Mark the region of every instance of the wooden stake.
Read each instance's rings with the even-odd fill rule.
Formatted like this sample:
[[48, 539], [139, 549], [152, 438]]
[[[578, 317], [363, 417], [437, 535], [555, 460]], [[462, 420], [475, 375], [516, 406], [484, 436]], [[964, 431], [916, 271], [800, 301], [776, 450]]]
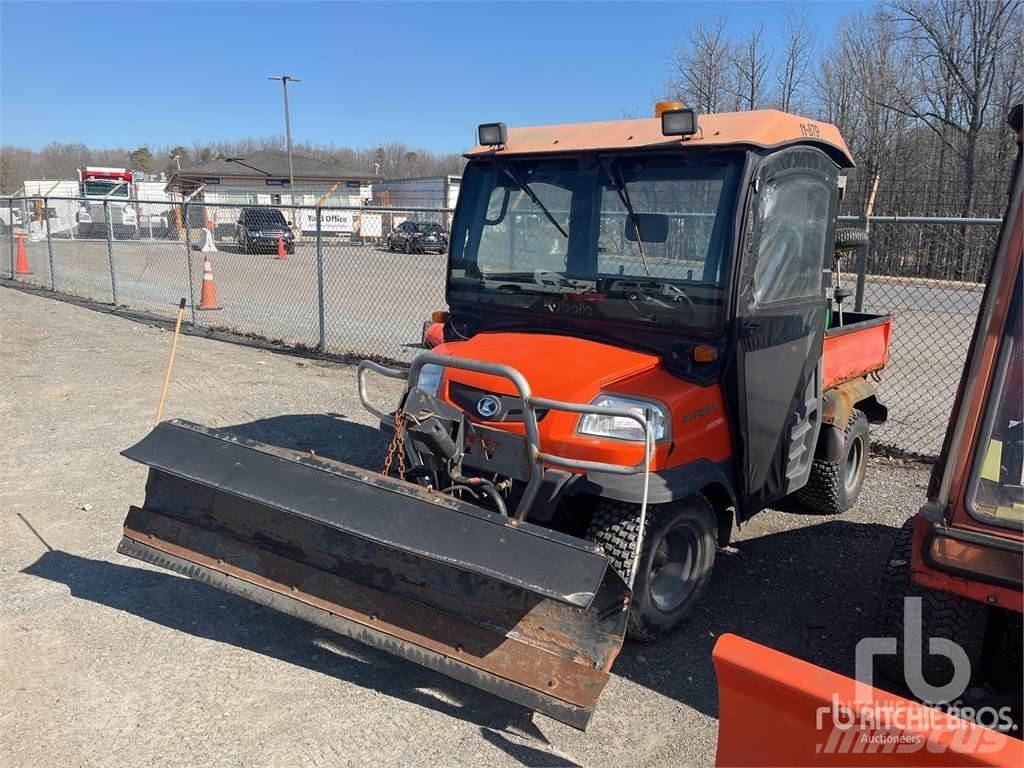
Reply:
[[186, 298], [181, 298], [177, 314], [174, 332], [164, 380], [155, 420], [155, 425], [159, 424], [161, 420], [170, 381], [182, 319], [186, 303]]
[[880, 179], [880, 175], [876, 175], [873, 180], [872, 186], [868, 202], [866, 207], [865, 214], [866, 217], [870, 217], [873, 213], [875, 201]]

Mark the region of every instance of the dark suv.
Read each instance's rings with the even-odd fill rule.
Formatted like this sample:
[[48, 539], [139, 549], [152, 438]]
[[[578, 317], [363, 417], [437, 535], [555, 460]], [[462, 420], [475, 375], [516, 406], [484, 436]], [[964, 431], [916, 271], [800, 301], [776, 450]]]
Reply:
[[294, 254], [294, 237], [289, 224], [280, 210], [269, 208], [243, 208], [235, 225], [235, 240], [246, 253], [277, 251], [279, 240], [283, 238], [287, 254]]
[[448, 246], [448, 236], [439, 224], [428, 222], [405, 221], [387, 235], [387, 246], [390, 251], [398, 250], [407, 253], [419, 252], [424, 253], [433, 251], [439, 253], [446, 253]]

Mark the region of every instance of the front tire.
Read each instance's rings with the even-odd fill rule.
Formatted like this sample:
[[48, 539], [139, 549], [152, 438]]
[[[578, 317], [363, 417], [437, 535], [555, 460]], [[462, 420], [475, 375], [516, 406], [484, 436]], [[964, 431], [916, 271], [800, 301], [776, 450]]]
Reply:
[[910, 518], [897, 533], [885, 564], [880, 589], [881, 597], [876, 613], [873, 633], [875, 637], [897, 638], [897, 653], [876, 656], [875, 665], [881, 674], [895, 682], [905, 685], [904, 664], [905, 649], [904, 616], [907, 598], [921, 598], [921, 633], [924, 646], [921, 658], [921, 674], [930, 685], [942, 685], [951, 681], [954, 671], [947, 656], [928, 653], [929, 638], [945, 638], [961, 645], [971, 665], [971, 683], [975, 682], [979, 674], [990, 608], [978, 602], [918, 585], [912, 580], [911, 568], [915, 518]]
[[831, 462], [821, 459], [814, 459], [807, 484], [795, 493], [800, 504], [816, 513], [830, 515], [842, 514], [854, 506], [862, 490], [866, 472], [870, 437], [867, 417], [861, 410], [853, 409], [843, 437], [843, 455], [839, 462]]
[[[651, 642], [675, 629], [689, 617], [709, 582], [717, 547], [717, 523], [713, 509], [704, 496], [697, 494], [674, 502], [648, 506], [643, 546], [633, 590], [626, 636], [637, 641]], [[639, 505], [603, 499], [597, 506], [586, 536], [588, 540], [601, 545], [615, 570], [628, 582], [639, 532]]]

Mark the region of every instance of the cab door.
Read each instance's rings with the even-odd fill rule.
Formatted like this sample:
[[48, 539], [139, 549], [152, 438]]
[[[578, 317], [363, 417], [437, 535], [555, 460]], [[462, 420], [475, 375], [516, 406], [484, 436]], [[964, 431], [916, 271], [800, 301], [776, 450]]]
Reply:
[[753, 172], [735, 286], [735, 320], [732, 332], [735, 352], [726, 382], [733, 390], [737, 471], [740, 495], [738, 514], [742, 520], [806, 484], [821, 424], [821, 363], [826, 311], [825, 289], [829, 283], [838, 195], [838, 166], [821, 151], [810, 147], [792, 147], [765, 157]]

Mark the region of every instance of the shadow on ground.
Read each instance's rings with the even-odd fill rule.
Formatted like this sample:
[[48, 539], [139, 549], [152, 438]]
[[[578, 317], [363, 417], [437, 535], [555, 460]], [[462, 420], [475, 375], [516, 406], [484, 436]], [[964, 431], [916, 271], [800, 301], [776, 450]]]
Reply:
[[[718, 552], [713, 583], [690, 621], [675, 634], [655, 644], [626, 643], [613, 672], [711, 716], [717, 716], [717, 686], [711, 659], [713, 645], [724, 632], [734, 633], [843, 674], [852, 674], [856, 641], [870, 633], [880, 570], [895, 531], [888, 526], [826, 519], [817, 524], [740, 541]], [[507, 739], [501, 731], [547, 743], [527, 710], [425, 669], [202, 584], [157, 572], [50, 551], [23, 572], [69, 586], [71, 594], [196, 636], [228, 643], [327, 674], [480, 725], [483, 737], [526, 765], [566, 764], [563, 757]], [[377, 429], [349, 422], [341, 414], [298, 414], [275, 417], [223, 428], [233, 434], [378, 470], [389, 436]]]
[[341, 413], [320, 413], [316, 414], [293, 414], [271, 417], [241, 424], [218, 428], [235, 436], [304, 452], [314, 451], [318, 456], [355, 465], [366, 469], [379, 470], [388, 446], [390, 434], [379, 429], [350, 421]]
[[507, 741], [510, 754], [548, 754], [536, 764], [549, 764], [562, 758], [510, 741], [496, 732], [506, 732], [544, 742], [544, 736], [534, 724], [529, 711], [415, 665], [201, 583], [169, 574], [74, 555], [51, 549], [22, 573], [66, 585], [74, 598], [91, 601], [194, 636], [236, 646], [327, 675], [476, 724], [494, 737], [489, 740], [499, 746]]
[[717, 684], [711, 659], [714, 644], [723, 633], [732, 633], [845, 675], [853, 675], [855, 645], [860, 638], [870, 635], [882, 565], [896, 530], [884, 525], [827, 520], [811, 526], [740, 541], [717, 553], [713, 582], [689, 622], [673, 635], [653, 645], [627, 643], [614, 668], [615, 673], [717, 718]]

